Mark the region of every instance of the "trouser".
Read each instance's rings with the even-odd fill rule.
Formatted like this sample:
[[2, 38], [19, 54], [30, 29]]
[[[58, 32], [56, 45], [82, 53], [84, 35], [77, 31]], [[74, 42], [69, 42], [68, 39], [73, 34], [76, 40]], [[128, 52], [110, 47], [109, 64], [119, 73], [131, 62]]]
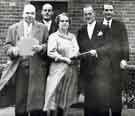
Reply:
[[47, 112], [45, 112], [41, 110], [38, 110], [30, 112], [30, 116], [47, 116]]
[[15, 116], [28, 116], [28, 113], [19, 113], [15, 112]]
[[63, 109], [59, 107], [58, 106], [56, 113], [57, 111], [56, 116], [64, 116], [64, 109]]
[[97, 111], [99, 110], [92, 110], [85, 108], [84, 111], [84, 116], [121, 116], [121, 111], [117, 112], [112, 111], [110, 107], [108, 110], [103, 110], [105, 111], [101, 110]]
[[64, 109], [59, 107], [58, 107], [54, 110], [50, 110], [48, 111], [48, 115], [46, 116], [64, 116]]
[[34, 110], [36, 111], [32, 111], [28, 113], [17, 113], [16, 111], [15, 116], [47, 116], [47, 113], [41, 110]]

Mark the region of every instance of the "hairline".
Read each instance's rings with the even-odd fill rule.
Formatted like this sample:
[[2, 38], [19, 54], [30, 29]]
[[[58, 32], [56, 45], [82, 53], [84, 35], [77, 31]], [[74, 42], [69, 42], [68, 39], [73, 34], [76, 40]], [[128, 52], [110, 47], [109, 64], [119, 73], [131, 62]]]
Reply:
[[43, 9], [46, 5], [51, 6], [51, 10], [53, 11], [53, 6], [49, 3], [45, 3], [42, 7], [42, 11]]

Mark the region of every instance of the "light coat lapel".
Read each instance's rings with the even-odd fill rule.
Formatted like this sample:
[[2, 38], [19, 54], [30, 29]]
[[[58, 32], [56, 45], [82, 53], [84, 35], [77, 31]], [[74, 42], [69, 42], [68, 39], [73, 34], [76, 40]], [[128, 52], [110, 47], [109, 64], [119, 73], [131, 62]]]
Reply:
[[42, 29], [40, 25], [38, 25], [38, 24], [35, 20], [35, 22], [32, 26], [31, 36], [36, 39], [40, 41], [43, 41], [38, 39], [40, 39], [39, 35], [40, 37], [41, 31]]
[[19, 38], [20, 40], [23, 36], [24, 38], [24, 25], [22, 20], [18, 26], [18, 29], [16, 29], [19, 36]]

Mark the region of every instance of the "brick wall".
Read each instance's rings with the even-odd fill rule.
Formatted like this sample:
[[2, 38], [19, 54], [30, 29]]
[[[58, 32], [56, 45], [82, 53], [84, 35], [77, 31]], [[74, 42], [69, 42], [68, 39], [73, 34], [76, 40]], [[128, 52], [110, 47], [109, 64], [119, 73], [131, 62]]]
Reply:
[[[130, 63], [134, 63], [135, 57], [135, 39], [134, 41], [135, 37], [135, 1], [133, 0], [112, 0], [115, 8], [115, 18], [124, 22], [126, 26], [128, 33], [129, 42], [130, 52]], [[72, 23], [73, 21], [72, 28], [73, 32], [77, 32], [75, 31], [79, 28], [82, 23], [83, 25], [82, 13], [82, 9], [85, 4], [89, 4], [88, 3], [93, 5], [95, 10], [96, 10], [97, 20], [101, 20], [103, 17], [102, 18], [103, 3], [108, 0], [94, 0], [94, 3], [93, 0], [73, 0], [69, 3], [70, 5], [69, 12], [72, 14], [70, 15], [74, 17], [71, 19], [73, 19]]]
[[24, 0], [0, 0], [0, 64], [2, 64], [6, 62], [6, 57], [4, 53], [3, 46], [3, 45], [5, 41], [5, 37], [7, 33], [7, 30], [9, 26], [10, 25], [14, 23], [19, 21], [21, 17], [23, 5], [24, 5]]
[[[7, 34], [7, 30], [9, 26], [10, 25], [14, 23], [19, 21], [21, 19], [22, 11], [24, 4], [32, 0], [4, 0], [0, 0], [0, 64], [2, 64], [6, 62], [6, 57], [5, 55], [2, 47], [4, 43], [6, 34]], [[113, 0], [113, 1], [115, 8], [116, 13], [115, 18], [116, 18], [124, 22], [126, 26], [128, 33], [130, 49], [130, 61], [134, 63], [135, 57], [134, 53], [135, 49], [135, 39], [134, 41], [135, 33], [135, 1], [133, 0]], [[102, 10], [103, 2], [108, 0], [106, 0], [68, 0], [68, 12], [71, 14], [72, 18], [72, 24], [71, 28], [72, 32], [76, 32], [77, 30], [83, 22], [82, 13], [82, 9], [84, 5], [89, 3], [93, 5], [96, 11], [97, 17], [98, 20], [102, 19]], [[48, 1], [46, 0], [39, 0], [41, 1]], [[37, 0], [33, 0], [34, 1], [39, 1]]]

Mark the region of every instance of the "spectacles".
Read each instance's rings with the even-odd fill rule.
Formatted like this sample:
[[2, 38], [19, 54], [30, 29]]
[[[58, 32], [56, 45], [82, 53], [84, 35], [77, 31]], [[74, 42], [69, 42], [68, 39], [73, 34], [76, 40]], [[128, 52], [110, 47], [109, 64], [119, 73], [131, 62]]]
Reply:
[[50, 12], [53, 10], [50, 9], [43, 9], [43, 11], [48, 12], [46, 11]]
[[89, 13], [84, 13], [84, 16], [88, 16], [89, 15], [90, 16], [94, 14], [91, 12]]
[[60, 22], [69, 22], [69, 20], [60, 20]]
[[36, 13], [34, 12], [25, 12], [25, 14], [30, 15], [34, 15]]
[[103, 9], [106, 11], [113, 11], [113, 9]]

